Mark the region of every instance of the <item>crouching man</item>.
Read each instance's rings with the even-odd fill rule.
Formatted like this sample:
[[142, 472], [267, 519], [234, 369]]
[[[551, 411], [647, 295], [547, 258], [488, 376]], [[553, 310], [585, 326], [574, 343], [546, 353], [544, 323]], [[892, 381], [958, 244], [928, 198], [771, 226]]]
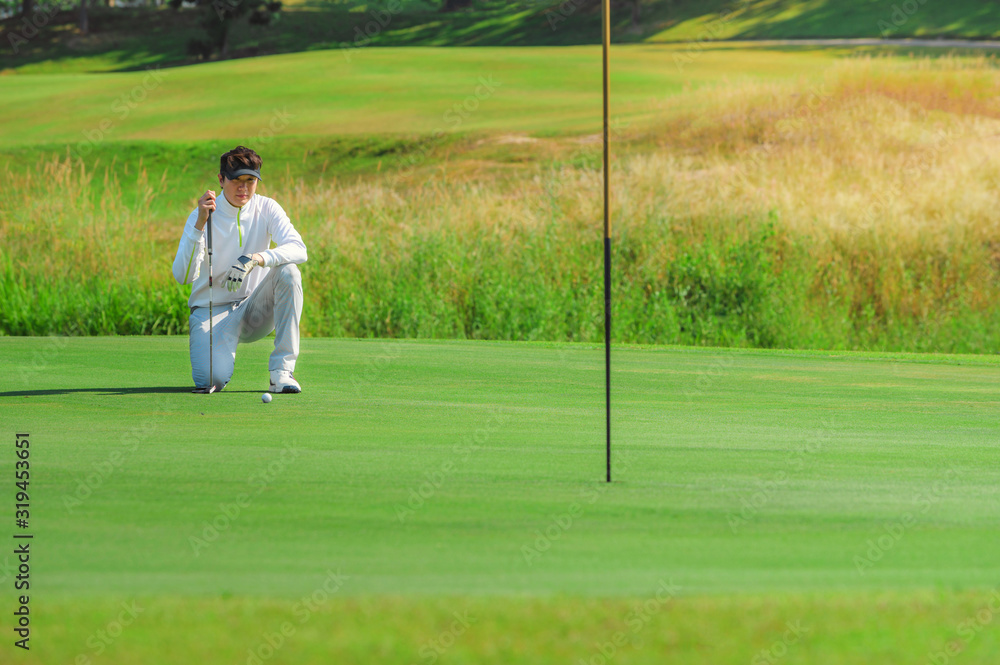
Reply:
[[[240, 146], [222, 155], [218, 177], [223, 196], [218, 198], [213, 190], [206, 191], [187, 220], [172, 267], [174, 277], [180, 284], [191, 284], [189, 334], [190, 359], [196, 391], [221, 390], [232, 378], [238, 342], [253, 342], [275, 331], [275, 344], [269, 360], [270, 393], [299, 393], [302, 388], [292, 375], [299, 351], [299, 331], [303, 302], [301, 278], [297, 265], [306, 262], [307, 251], [301, 237], [280, 205], [272, 199], [256, 194], [262, 160], [253, 150]], [[207, 246], [205, 229], [210, 213], [213, 248], [211, 294], [209, 287]], [[210, 297], [212, 301], [212, 342], [210, 346], [209, 309]], [[272, 239], [277, 246], [269, 249]]]

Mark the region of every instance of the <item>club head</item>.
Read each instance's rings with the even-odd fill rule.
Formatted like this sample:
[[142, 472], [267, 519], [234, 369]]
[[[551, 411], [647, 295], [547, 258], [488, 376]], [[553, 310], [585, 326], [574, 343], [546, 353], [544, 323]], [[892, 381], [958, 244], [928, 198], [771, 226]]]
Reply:
[[211, 386], [206, 388], [197, 388], [191, 391], [196, 394], [213, 394], [216, 390], [216, 385]]

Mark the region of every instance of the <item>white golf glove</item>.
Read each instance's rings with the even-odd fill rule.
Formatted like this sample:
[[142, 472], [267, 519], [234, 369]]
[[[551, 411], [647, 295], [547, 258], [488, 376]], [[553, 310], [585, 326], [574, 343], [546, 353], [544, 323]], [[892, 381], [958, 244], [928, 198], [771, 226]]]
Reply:
[[228, 291], [233, 292], [241, 287], [244, 279], [251, 271], [255, 267], [259, 265], [259, 262], [253, 259], [251, 254], [245, 254], [237, 259], [236, 263], [232, 266], [228, 272], [225, 285]]

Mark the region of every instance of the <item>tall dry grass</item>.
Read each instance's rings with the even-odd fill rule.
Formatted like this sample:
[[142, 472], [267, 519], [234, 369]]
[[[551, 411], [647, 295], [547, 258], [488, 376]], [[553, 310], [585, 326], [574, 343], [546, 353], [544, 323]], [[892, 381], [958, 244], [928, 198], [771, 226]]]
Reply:
[[152, 182], [142, 162], [131, 166], [132, 177], [124, 182], [107, 170], [101, 175], [77, 161], [48, 157], [29, 165], [5, 165], [0, 172], [0, 239], [0, 334], [146, 334], [187, 332], [184, 298], [160, 271], [166, 246], [175, 239], [175, 229], [159, 225], [150, 215], [155, 201], [170, 185], [162, 176]]
[[746, 84], [704, 91], [665, 110], [665, 121], [641, 134], [643, 142], [656, 142], [658, 151], [626, 161], [621, 179], [644, 183], [629, 190], [623, 205], [625, 219], [647, 219], [665, 209], [690, 220], [722, 219], [734, 215], [751, 220], [777, 219], [782, 230], [806, 255], [805, 268], [813, 272], [808, 298], [850, 319], [854, 344], [900, 346], [896, 338], [907, 327], [924, 340], [937, 339], [942, 329], [958, 327], [980, 341], [970, 346], [943, 341], [923, 346], [916, 338], [906, 348], [974, 348], [986, 351], [995, 348], [992, 326], [1000, 243], [997, 187], [1000, 170], [1000, 75], [992, 58], [919, 60], [866, 59], [842, 61], [820, 82], [789, 84]]
[[[614, 168], [616, 332], [621, 341], [831, 348], [859, 348], [990, 352], [996, 347], [1000, 282], [1000, 230], [995, 202], [1000, 162], [1000, 77], [991, 59], [843, 60], [820, 81], [732, 84], [673, 97], [650, 122], [623, 131]], [[573, 139], [524, 141], [511, 148], [516, 158], [496, 160], [498, 138], [489, 136], [476, 146], [415, 171], [315, 182], [272, 179], [269, 192], [289, 211], [311, 248], [306, 276], [308, 334], [327, 335], [599, 340], [601, 333], [600, 146]], [[57, 332], [184, 332], [186, 294], [171, 282], [169, 266], [186, 210], [148, 220], [169, 183], [140, 169], [133, 181], [103, 182], [83, 165], [51, 161], [20, 170], [1, 167], [0, 231], [5, 239], [1, 331], [10, 334]], [[111, 305], [118, 316], [110, 319], [98, 311]], [[47, 302], [40, 312], [23, 305]], [[114, 290], [124, 282], [135, 290]]]

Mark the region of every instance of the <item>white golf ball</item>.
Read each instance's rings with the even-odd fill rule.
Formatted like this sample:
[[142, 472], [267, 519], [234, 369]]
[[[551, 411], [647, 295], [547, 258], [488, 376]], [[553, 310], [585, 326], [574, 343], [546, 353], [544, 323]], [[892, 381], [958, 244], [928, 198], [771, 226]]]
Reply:
[[270, 393], [263, 393], [261, 397], [263, 403], [268, 403], [272, 401], [272, 397]]

